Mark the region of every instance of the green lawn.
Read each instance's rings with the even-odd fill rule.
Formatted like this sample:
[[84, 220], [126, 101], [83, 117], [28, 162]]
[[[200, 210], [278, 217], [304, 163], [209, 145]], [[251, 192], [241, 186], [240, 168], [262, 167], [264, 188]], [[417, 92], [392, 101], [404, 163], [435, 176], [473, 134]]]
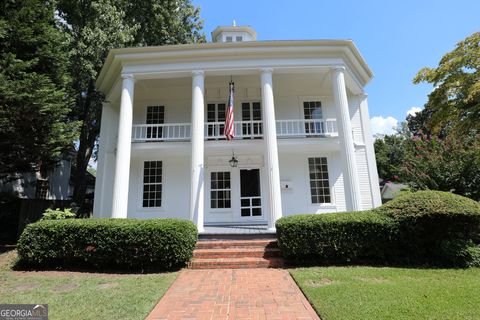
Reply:
[[145, 275], [139, 274], [108, 274], [69, 272], [13, 272], [11, 267], [16, 257], [15, 251], [11, 251], [0, 255], [0, 303], [47, 303], [49, 307], [49, 319], [144, 319], [169, 287], [176, 277], [176, 273], [150, 274]]
[[357, 267], [326, 267], [324, 268], [301, 268], [291, 270], [291, 274], [323, 320], [372, 319], [443, 319], [480, 319], [480, 268], [462, 269], [415, 269], [393, 268]]

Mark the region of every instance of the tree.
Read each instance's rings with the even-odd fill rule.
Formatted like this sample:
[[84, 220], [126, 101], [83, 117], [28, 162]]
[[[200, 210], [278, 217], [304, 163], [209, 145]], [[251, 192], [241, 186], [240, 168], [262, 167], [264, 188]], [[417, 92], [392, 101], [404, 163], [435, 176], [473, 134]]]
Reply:
[[405, 141], [404, 146], [404, 158], [400, 170], [400, 175], [405, 182], [406, 180], [413, 189], [427, 189], [447, 191], [466, 196], [478, 201], [480, 200], [480, 141], [473, 135], [465, 137], [458, 137], [455, 135], [450, 135], [444, 139], [440, 139], [437, 137], [428, 137], [425, 135], [419, 135]]
[[34, 171], [44, 178], [48, 170], [54, 167], [65, 152], [72, 148], [77, 128], [75, 122], [69, 121], [71, 106], [68, 89], [70, 79], [66, 70], [69, 57], [66, 48], [69, 39], [58, 28], [54, 14], [55, 8], [51, 1], [33, 0], [5, 0], [0, 3], [0, 147], [0, 174], [3, 178], [14, 177], [17, 172]]
[[81, 121], [80, 137], [73, 180], [74, 184], [74, 200], [79, 204], [84, 203], [86, 187], [86, 171], [89, 161], [93, 154], [100, 130], [101, 104], [104, 98], [102, 94], [95, 89], [94, 83], [110, 49], [131, 46], [174, 44], [204, 41], [204, 36], [200, 32], [203, 23], [199, 19], [199, 11], [187, 0], [156, 0], [150, 1], [144, 0], [138, 1], [116, 0], [92, 0], [82, 1], [60, 0], [58, 6], [59, 13], [65, 22], [65, 30], [72, 36], [72, 56], [70, 69], [74, 76], [73, 88], [76, 95], [74, 113], [74, 119]]
[[420, 70], [414, 79], [414, 83], [427, 82], [433, 84], [434, 90], [428, 95], [428, 101], [425, 106], [425, 112], [419, 116], [422, 117], [427, 116], [426, 122], [428, 129], [435, 133], [445, 135], [445, 131], [451, 131], [463, 134], [473, 131], [477, 133], [480, 132], [480, 82], [480, 32], [476, 32], [462, 41], [458, 43], [455, 49], [443, 56], [437, 68], [424, 68]]
[[401, 135], [397, 134], [395, 135], [387, 135], [380, 139], [376, 139], [374, 144], [378, 173], [380, 178], [391, 181], [401, 179], [400, 168], [405, 156], [404, 144], [405, 142], [405, 137]]

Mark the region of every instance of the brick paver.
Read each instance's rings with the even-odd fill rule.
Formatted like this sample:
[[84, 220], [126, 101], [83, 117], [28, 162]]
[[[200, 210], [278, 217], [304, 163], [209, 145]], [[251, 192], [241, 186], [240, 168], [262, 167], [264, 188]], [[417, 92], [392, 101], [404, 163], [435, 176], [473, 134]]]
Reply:
[[211, 320], [222, 319], [263, 319], [267, 320], [294, 319], [320, 319], [286, 270], [276, 269], [226, 269], [204, 270], [186, 270], [181, 271], [177, 279], [147, 318], [151, 320], [156, 319], [207, 319]]

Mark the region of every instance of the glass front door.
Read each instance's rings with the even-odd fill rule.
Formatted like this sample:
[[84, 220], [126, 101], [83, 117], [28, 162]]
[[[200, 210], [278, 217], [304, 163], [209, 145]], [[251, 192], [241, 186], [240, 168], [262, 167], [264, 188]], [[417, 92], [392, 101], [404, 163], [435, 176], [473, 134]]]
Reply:
[[260, 169], [241, 169], [240, 174], [241, 214], [242, 219], [250, 217], [262, 217], [262, 204], [260, 182]]

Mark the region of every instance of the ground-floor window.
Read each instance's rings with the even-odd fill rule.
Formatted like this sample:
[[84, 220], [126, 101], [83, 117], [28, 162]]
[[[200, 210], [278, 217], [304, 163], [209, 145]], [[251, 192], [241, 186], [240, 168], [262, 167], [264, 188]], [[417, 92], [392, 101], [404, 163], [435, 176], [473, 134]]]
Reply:
[[211, 172], [211, 177], [210, 175], [211, 181], [210, 195], [211, 207], [212, 209], [223, 208], [231, 208], [231, 187], [230, 172], [226, 171], [227, 172]]
[[161, 207], [162, 195], [162, 161], [144, 161], [143, 180], [143, 207]]
[[331, 203], [331, 197], [330, 192], [328, 170], [327, 161], [327, 157], [316, 157], [312, 158], [308, 158], [309, 170], [310, 185], [311, 195], [311, 200], [313, 204], [324, 203]]

